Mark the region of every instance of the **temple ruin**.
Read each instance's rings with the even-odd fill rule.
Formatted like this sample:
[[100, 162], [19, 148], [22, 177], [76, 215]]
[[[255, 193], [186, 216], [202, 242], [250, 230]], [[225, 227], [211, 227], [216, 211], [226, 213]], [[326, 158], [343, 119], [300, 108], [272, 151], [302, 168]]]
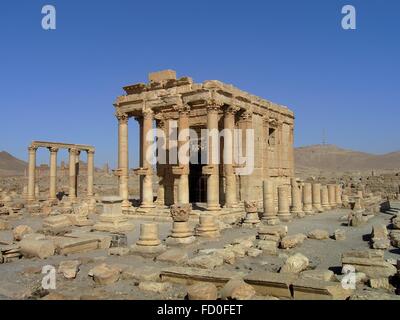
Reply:
[[[207, 210], [216, 213], [223, 208], [234, 208], [244, 200], [263, 201], [262, 182], [267, 179], [273, 181], [278, 185], [284, 184], [289, 185], [294, 173], [293, 144], [294, 113], [288, 108], [247, 93], [227, 84], [215, 80], [196, 83], [189, 77], [176, 78], [176, 71], [167, 70], [149, 74], [149, 84], [139, 83], [123, 87], [126, 94], [117, 98], [114, 104], [118, 121], [118, 170], [120, 195], [123, 199], [123, 209], [127, 211], [131, 210], [130, 196], [128, 192], [128, 182], [130, 169], [128, 163], [128, 120], [133, 117], [140, 125], [140, 167], [134, 170], [140, 177], [140, 207], [138, 212], [151, 212], [153, 208], [173, 205], [179, 203], [205, 204]], [[191, 163], [161, 164], [154, 166], [146, 159], [146, 152], [150, 146], [148, 136], [153, 128], [161, 130], [166, 134], [167, 158], [171, 159], [171, 153], [177, 146], [169, 140], [169, 136], [171, 120], [176, 121], [178, 133], [189, 128], [199, 132], [203, 129], [231, 130], [240, 129], [244, 132], [248, 129], [254, 129], [254, 169], [251, 175], [237, 175], [238, 166], [233, 163], [217, 165], [201, 162], [195, 164]], [[204, 149], [204, 140], [192, 141], [188, 135], [186, 140], [190, 140], [191, 148]], [[218, 156], [223, 159], [222, 151], [219, 155], [211, 154], [215, 151], [210, 143], [207, 150], [209, 157]], [[153, 180], [158, 177], [158, 190], [153, 195]], [[224, 139], [224, 147], [232, 149], [230, 139]], [[178, 147], [186, 142], [184, 138], [178, 142]]]

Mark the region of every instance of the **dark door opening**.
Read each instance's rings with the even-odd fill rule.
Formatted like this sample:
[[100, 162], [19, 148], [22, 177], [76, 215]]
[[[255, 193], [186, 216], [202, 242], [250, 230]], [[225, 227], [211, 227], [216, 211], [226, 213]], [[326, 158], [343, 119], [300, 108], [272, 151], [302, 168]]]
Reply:
[[190, 203], [194, 203], [199, 202], [203, 203], [207, 202], [207, 177], [202, 175], [202, 170], [203, 164], [190, 164], [189, 185], [189, 199]]

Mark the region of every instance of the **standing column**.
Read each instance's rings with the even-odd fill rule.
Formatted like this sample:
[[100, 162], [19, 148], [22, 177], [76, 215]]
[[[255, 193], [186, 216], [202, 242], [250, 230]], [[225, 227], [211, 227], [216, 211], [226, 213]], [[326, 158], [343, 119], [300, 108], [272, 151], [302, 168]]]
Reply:
[[304, 183], [303, 190], [303, 210], [305, 214], [309, 215], [313, 214], [312, 199], [312, 187], [311, 183]]
[[28, 148], [29, 156], [29, 161], [28, 182], [28, 192], [27, 199], [30, 203], [31, 202], [35, 201], [35, 190], [36, 170], [36, 155], [37, 147], [30, 147]]
[[57, 199], [56, 195], [57, 181], [57, 156], [58, 148], [51, 147], [50, 149], [49, 147], [50, 153], [50, 181], [49, 196], [49, 200], [53, 201]]
[[229, 107], [225, 110], [224, 119], [224, 129], [225, 133], [224, 138], [224, 164], [225, 184], [226, 182], [225, 191], [225, 207], [232, 208], [237, 206], [237, 193], [236, 178], [233, 166], [234, 157], [233, 150], [233, 140], [235, 121], [235, 113], [240, 109], [233, 107]]
[[329, 210], [331, 209], [329, 201], [328, 189], [329, 188], [325, 185], [321, 187], [321, 198], [322, 208], [325, 210]]
[[278, 216], [281, 221], [287, 221], [285, 222], [291, 221], [291, 215], [289, 209], [289, 201], [288, 186], [279, 186], [278, 189]]
[[262, 220], [266, 222], [269, 225], [274, 225], [278, 223], [279, 223], [279, 218], [278, 220], [276, 209], [275, 211], [274, 194], [274, 183], [271, 181], [263, 181], [263, 213]]
[[312, 186], [312, 199], [313, 207], [316, 212], [323, 212], [323, 209], [321, 205], [321, 184], [317, 183], [314, 183]]
[[76, 183], [76, 159], [78, 154], [78, 150], [74, 149], [70, 148], [72, 149], [69, 149], [69, 200], [71, 201], [75, 201], [77, 196]]
[[87, 185], [87, 196], [88, 198], [92, 198], [94, 195], [93, 189], [94, 179], [94, 155], [95, 151], [93, 150], [88, 150], [87, 153], [87, 180], [88, 178]]
[[120, 197], [123, 199], [122, 204], [122, 209], [128, 209], [131, 205], [129, 201], [128, 183], [129, 177], [129, 164], [128, 131], [128, 122], [129, 118], [127, 114], [118, 114], [117, 117], [119, 126], [118, 135], [118, 152], [119, 181], [119, 189]]
[[328, 195], [330, 207], [333, 209], [336, 207], [336, 185], [334, 184], [329, 184], [328, 187]]
[[189, 106], [183, 106], [179, 109], [178, 132], [178, 158], [179, 166], [184, 168], [178, 182], [178, 203], [183, 204], [189, 204], [189, 147], [185, 154], [181, 154], [181, 148], [188, 143], [190, 139], [189, 130], [189, 114], [190, 110]]
[[296, 178], [292, 178], [291, 181], [291, 192], [292, 202], [291, 213], [299, 217], [303, 217], [304, 215], [303, 211], [302, 202], [301, 192], [298, 184], [296, 180]]
[[212, 139], [211, 134], [214, 131], [218, 132], [218, 112], [220, 108], [217, 104], [211, 103], [207, 108], [207, 118], [208, 140], [208, 166], [210, 170], [207, 180], [207, 210], [212, 211], [220, 210], [219, 197], [219, 164], [214, 162], [218, 159], [218, 155], [214, 152], [219, 152], [220, 148], [215, 146], [215, 144], [219, 145], [219, 135], [217, 135], [217, 139]]
[[338, 208], [342, 207], [342, 189], [340, 185], [338, 184], [334, 187], [336, 187], [336, 193], [335, 191], [336, 200], [336, 204]]
[[151, 155], [150, 154], [150, 149], [152, 145], [153, 140], [151, 138], [153, 137], [152, 133], [153, 125], [154, 113], [151, 109], [147, 109], [143, 111], [143, 131], [142, 142], [143, 148], [142, 153], [143, 157], [142, 161], [144, 170], [146, 168], [146, 172], [143, 179], [143, 192], [142, 196], [143, 198], [141, 206], [143, 208], [154, 208], [153, 197], [153, 187], [152, 178], [153, 174], [152, 169], [151, 159], [147, 159], [147, 154]]

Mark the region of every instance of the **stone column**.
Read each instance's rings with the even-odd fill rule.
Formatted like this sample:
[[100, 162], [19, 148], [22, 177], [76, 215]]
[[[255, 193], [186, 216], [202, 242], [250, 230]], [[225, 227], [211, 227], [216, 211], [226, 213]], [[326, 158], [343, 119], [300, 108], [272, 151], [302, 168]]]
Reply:
[[[189, 204], [189, 152], [186, 153], [188, 154], [180, 156], [187, 158], [185, 159], [178, 159], [179, 165], [181, 167], [183, 167], [183, 171], [179, 178], [178, 185], [178, 203], [183, 204]], [[189, 130], [189, 114], [190, 110], [189, 106], [183, 106], [179, 108], [178, 133], [178, 154], [182, 146], [188, 143], [190, 139]]]
[[49, 200], [53, 201], [57, 199], [56, 195], [57, 183], [57, 156], [58, 148], [52, 148], [54, 147], [50, 148], [49, 147], [50, 155], [50, 179], [49, 196]]
[[88, 150], [87, 153], [87, 180], [88, 178], [87, 185], [87, 196], [88, 198], [92, 198], [94, 195], [93, 189], [94, 179], [94, 150]]
[[328, 188], [325, 184], [324, 186], [321, 186], [321, 196], [322, 208], [325, 210], [329, 210], [331, 209], [329, 201]]
[[303, 210], [305, 214], [309, 215], [313, 214], [312, 199], [312, 188], [311, 183], [304, 183], [303, 190]]
[[153, 183], [152, 179], [153, 175], [152, 165], [146, 155], [150, 149], [152, 145], [152, 141], [148, 141], [147, 138], [149, 136], [153, 137], [152, 133], [153, 127], [154, 113], [151, 109], [147, 109], [143, 111], [143, 129], [142, 142], [143, 148], [142, 153], [143, 157], [142, 161], [143, 165], [143, 168], [147, 170], [143, 178], [143, 185], [142, 198], [141, 208], [154, 208], [155, 206], [153, 202]]
[[297, 182], [295, 178], [291, 178], [291, 192], [292, 202], [291, 213], [299, 217], [303, 217], [304, 215], [302, 203], [301, 191]]
[[274, 225], [279, 223], [279, 218], [278, 220], [276, 209], [275, 211], [274, 194], [274, 183], [271, 181], [263, 181], [263, 213], [262, 220], [266, 222], [269, 225]]
[[37, 147], [30, 147], [28, 148], [29, 154], [29, 158], [28, 185], [28, 190], [27, 199], [30, 203], [31, 202], [35, 201], [36, 197], [35, 196], [35, 191], [36, 171], [36, 155]]
[[235, 107], [229, 107], [225, 110], [224, 119], [224, 129], [226, 133], [224, 137], [224, 164], [225, 184], [226, 182], [225, 191], [225, 207], [230, 208], [237, 207], [237, 193], [236, 178], [233, 166], [234, 157], [233, 150], [234, 129], [235, 123], [235, 113], [240, 109]]
[[78, 150], [74, 149], [70, 148], [72, 149], [69, 149], [69, 200], [72, 201], [76, 200], [77, 195], [76, 176], [76, 161], [78, 154]]
[[122, 209], [128, 209], [131, 205], [129, 201], [128, 180], [129, 182], [129, 158], [128, 135], [128, 122], [129, 118], [127, 114], [117, 114], [118, 124], [119, 124], [118, 137], [118, 156], [119, 178], [119, 192], [122, 199]]
[[323, 212], [323, 209], [321, 203], [321, 184], [317, 183], [314, 183], [312, 186], [312, 201], [315, 212]]
[[[210, 170], [207, 180], [207, 210], [211, 211], [215, 211], [220, 210], [219, 197], [219, 165], [213, 162], [213, 158], [216, 159], [216, 156], [213, 152], [213, 143], [218, 143], [218, 141], [213, 141], [209, 135], [208, 140], [208, 154], [209, 162], [208, 166]], [[217, 104], [211, 103], [207, 108], [207, 128], [209, 131], [209, 133], [214, 129], [218, 130], [218, 112], [220, 108]], [[219, 152], [219, 148], [216, 148], [216, 152]]]
[[342, 190], [341, 186], [337, 184], [335, 187], [336, 187], [336, 191], [335, 193], [336, 199], [336, 203], [337, 207], [342, 207]]
[[332, 209], [336, 207], [336, 185], [334, 184], [329, 184], [328, 187], [328, 194], [329, 202], [330, 206]]
[[289, 201], [288, 186], [279, 186], [278, 189], [278, 218], [282, 221], [287, 221], [285, 222], [291, 221], [292, 218], [289, 209]]

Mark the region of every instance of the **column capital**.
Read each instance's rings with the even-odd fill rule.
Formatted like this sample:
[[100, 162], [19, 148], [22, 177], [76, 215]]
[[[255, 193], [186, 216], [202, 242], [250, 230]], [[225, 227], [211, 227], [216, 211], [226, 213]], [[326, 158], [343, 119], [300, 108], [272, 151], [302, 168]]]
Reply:
[[79, 155], [80, 153], [80, 151], [79, 150], [74, 148], [70, 148], [69, 151], [70, 154], [75, 155]]
[[35, 151], [39, 148], [38, 147], [34, 146], [29, 146], [28, 149], [29, 152], [37, 152]]
[[235, 115], [239, 110], [240, 112], [240, 107], [232, 105], [231, 106], [227, 106], [225, 109], [225, 113], [231, 115]]
[[185, 104], [181, 105], [175, 105], [174, 104], [173, 109], [178, 112], [180, 116], [183, 115], [187, 115], [189, 114], [191, 109], [189, 105], [188, 104]]
[[154, 111], [151, 109], [145, 109], [142, 111], [143, 119], [152, 120], [153, 120], [154, 116]]
[[118, 120], [120, 124], [127, 124], [129, 119], [129, 116], [125, 113], [118, 113], [117, 112], [116, 117]]
[[87, 150], [87, 154], [94, 155], [95, 154], [95, 150]]
[[253, 112], [249, 110], [244, 110], [240, 116], [240, 119], [243, 120], [251, 120], [253, 116]]
[[57, 153], [59, 150], [59, 148], [55, 147], [49, 147], [48, 150], [52, 153]]
[[224, 104], [220, 102], [215, 99], [210, 99], [206, 101], [206, 107], [208, 112], [218, 112]]

